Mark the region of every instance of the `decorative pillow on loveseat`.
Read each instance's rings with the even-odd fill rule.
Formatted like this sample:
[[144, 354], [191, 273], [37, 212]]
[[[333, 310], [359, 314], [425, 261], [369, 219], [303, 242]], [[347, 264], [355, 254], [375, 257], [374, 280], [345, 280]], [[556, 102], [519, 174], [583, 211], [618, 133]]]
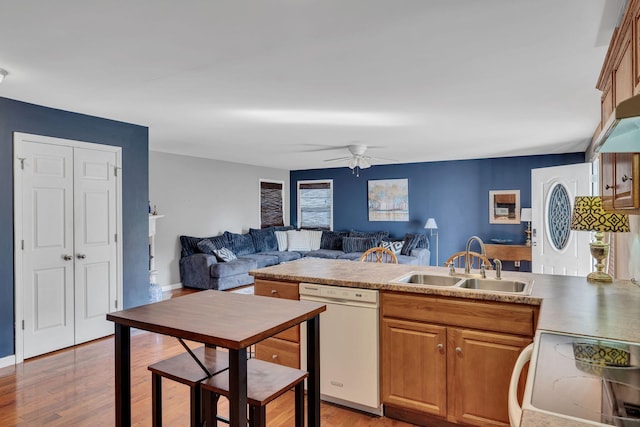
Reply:
[[392, 251], [395, 255], [399, 255], [400, 254], [404, 244], [404, 241], [384, 241], [384, 240], [380, 242], [379, 246], [386, 248]]
[[287, 251], [311, 251], [311, 238], [310, 234], [308, 230], [286, 230], [287, 240]]
[[228, 248], [232, 250], [235, 255], [239, 256], [257, 253], [251, 236], [249, 233], [243, 234], [238, 234], [225, 231], [224, 234], [227, 240], [228, 244]]
[[264, 229], [256, 229], [250, 228], [249, 233], [251, 236], [256, 252], [261, 252], [278, 251], [278, 242], [274, 233], [274, 227], [269, 227]]
[[369, 237], [344, 237], [342, 240], [342, 250], [346, 253], [360, 252], [364, 252], [369, 249], [377, 246], [378, 243], [375, 238]]
[[429, 242], [428, 237], [424, 234], [413, 234], [407, 233], [405, 236], [402, 249], [401, 250], [401, 255], [410, 255], [412, 250], [418, 248], [429, 248]]
[[216, 249], [213, 251], [217, 259], [222, 262], [227, 262], [232, 261], [237, 259], [236, 255], [229, 249], [224, 247], [220, 249]]
[[347, 232], [326, 231], [322, 231], [320, 249], [335, 250], [342, 250], [342, 241], [343, 237], [348, 237], [349, 233]]

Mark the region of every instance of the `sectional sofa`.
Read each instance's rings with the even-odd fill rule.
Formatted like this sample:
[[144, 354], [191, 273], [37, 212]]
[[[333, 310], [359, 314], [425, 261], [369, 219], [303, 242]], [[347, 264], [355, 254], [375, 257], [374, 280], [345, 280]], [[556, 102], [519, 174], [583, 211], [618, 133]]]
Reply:
[[401, 239], [395, 241], [389, 238], [389, 232], [335, 231], [297, 230], [292, 227], [271, 227], [264, 229], [250, 229], [248, 233], [239, 234], [226, 231], [220, 235], [209, 237], [180, 236], [181, 248], [181, 258], [179, 262], [181, 281], [183, 286], [192, 288], [225, 290], [252, 284], [254, 278], [248, 274], [250, 270], [292, 261], [305, 257], [352, 260], [359, 260], [363, 252], [372, 247], [381, 246], [387, 247], [395, 252], [400, 264], [430, 265], [429, 239], [425, 234], [407, 234]]

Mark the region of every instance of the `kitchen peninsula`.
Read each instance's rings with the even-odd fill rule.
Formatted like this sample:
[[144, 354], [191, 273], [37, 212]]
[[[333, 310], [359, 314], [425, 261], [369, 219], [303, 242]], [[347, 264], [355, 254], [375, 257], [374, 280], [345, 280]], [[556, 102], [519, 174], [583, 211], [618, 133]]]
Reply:
[[[535, 332], [541, 330], [634, 342], [640, 342], [640, 330], [637, 323], [640, 304], [640, 288], [629, 281], [615, 281], [611, 285], [588, 283], [585, 278], [503, 271], [503, 280], [534, 281], [529, 295], [391, 282], [401, 276], [414, 271], [447, 276], [447, 268], [363, 263], [316, 259], [304, 259], [298, 261], [251, 271], [258, 284], [263, 281], [295, 284], [303, 282], [357, 288], [380, 290], [381, 299], [381, 362], [382, 400], [387, 416], [399, 418], [418, 424], [440, 419], [455, 423], [482, 425], [508, 424], [504, 417], [506, 409], [506, 394], [504, 372], [510, 372], [517, 353], [531, 341]], [[482, 375], [482, 369], [469, 370], [465, 363], [477, 362], [486, 355], [510, 360], [511, 365], [499, 375], [489, 375], [488, 380], [497, 381], [501, 389], [483, 396], [476, 390], [467, 395], [464, 379]], [[404, 369], [414, 363], [416, 367], [412, 377], [404, 377], [407, 387], [414, 385], [423, 370], [438, 377], [423, 381], [422, 387], [434, 387], [433, 391], [422, 389], [424, 399], [407, 399], [403, 392], [415, 397], [412, 390], [398, 390], [402, 381], [393, 383], [386, 373], [390, 362], [405, 364]], [[543, 416], [537, 413], [524, 410], [522, 426], [536, 426]], [[394, 345], [423, 345], [415, 351], [388, 348], [391, 339]], [[413, 360], [398, 359], [399, 354], [414, 354]], [[432, 345], [434, 354], [426, 352]], [[433, 361], [435, 369], [425, 361]], [[483, 343], [474, 347], [468, 343]], [[496, 273], [488, 272], [488, 278]], [[479, 406], [477, 399], [483, 399]]]

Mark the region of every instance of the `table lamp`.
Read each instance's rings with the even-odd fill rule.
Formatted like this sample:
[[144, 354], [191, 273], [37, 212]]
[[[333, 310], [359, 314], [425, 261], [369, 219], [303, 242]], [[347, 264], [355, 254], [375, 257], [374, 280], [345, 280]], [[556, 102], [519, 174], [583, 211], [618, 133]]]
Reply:
[[630, 232], [629, 219], [626, 214], [622, 214], [604, 211], [601, 197], [597, 196], [576, 196], [574, 205], [570, 228], [579, 231], [595, 231], [595, 241], [590, 242], [590, 252], [592, 256], [596, 261], [596, 270], [587, 276], [587, 280], [599, 282], [612, 282], [612, 277], [604, 271], [604, 265], [603, 260], [608, 258], [609, 250], [609, 243], [603, 241], [603, 232]]
[[531, 236], [532, 230], [531, 232], [532, 210], [531, 208], [522, 208], [521, 211], [520, 221], [523, 222], [527, 222], [527, 230], [525, 230], [526, 237], [526, 241], [525, 245], [530, 247], [532, 245]]
[[427, 222], [425, 224], [424, 228], [430, 230], [430, 235], [433, 236], [434, 234], [433, 230], [436, 230], [435, 234], [436, 238], [436, 264], [434, 265], [438, 266], [439, 265], [438, 254], [438, 235], [437, 228], [438, 230], [437, 224], [434, 218], [428, 218]]

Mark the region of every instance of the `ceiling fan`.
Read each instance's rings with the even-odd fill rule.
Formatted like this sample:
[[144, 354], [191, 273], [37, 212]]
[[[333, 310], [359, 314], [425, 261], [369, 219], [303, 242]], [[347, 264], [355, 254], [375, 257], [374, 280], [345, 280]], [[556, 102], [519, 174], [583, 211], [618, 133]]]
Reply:
[[359, 171], [362, 169], [366, 169], [372, 166], [372, 160], [382, 160], [395, 162], [395, 160], [391, 159], [376, 157], [366, 156], [365, 153], [368, 147], [367, 145], [361, 144], [353, 144], [345, 147], [352, 154], [350, 156], [328, 159], [324, 162], [349, 161], [348, 166], [355, 175], [359, 177]]

